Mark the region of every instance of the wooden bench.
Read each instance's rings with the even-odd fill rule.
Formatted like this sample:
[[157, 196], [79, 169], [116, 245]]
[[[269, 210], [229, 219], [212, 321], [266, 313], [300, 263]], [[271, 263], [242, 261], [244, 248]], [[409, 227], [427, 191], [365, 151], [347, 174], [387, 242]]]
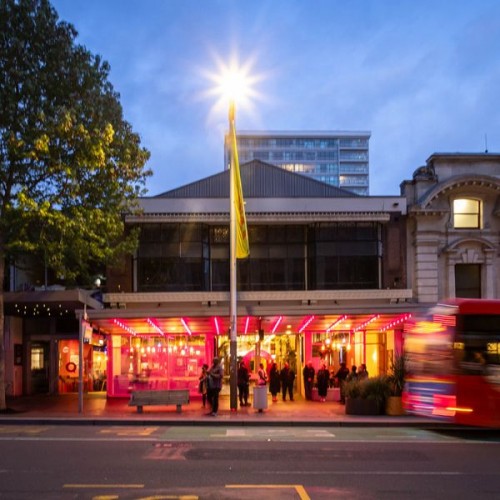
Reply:
[[143, 412], [143, 406], [164, 405], [176, 405], [177, 412], [181, 412], [183, 404], [189, 404], [190, 401], [189, 396], [189, 390], [142, 390], [138, 391], [132, 391], [130, 400], [128, 404], [130, 406], [136, 406], [138, 414]]

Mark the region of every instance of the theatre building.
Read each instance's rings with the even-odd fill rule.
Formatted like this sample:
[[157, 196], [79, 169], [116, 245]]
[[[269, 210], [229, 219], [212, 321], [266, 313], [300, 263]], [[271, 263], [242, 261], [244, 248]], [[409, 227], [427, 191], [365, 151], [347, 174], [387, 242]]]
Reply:
[[[267, 366], [274, 359], [280, 368], [287, 361], [298, 374], [310, 359], [317, 368], [323, 363], [336, 371], [343, 360], [348, 365], [365, 363], [371, 375], [385, 373], [395, 352], [401, 349], [403, 322], [417, 305], [412, 302], [412, 290], [407, 288], [406, 247], [406, 203], [404, 197], [363, 197], [256, 160], [240, 166], [249, 233], [250, 257], [237, 262], [237, 313], [238, 355], [255, 372], [260, 362]], [[127, 217], [127, 226], [140, 226], [140, 243], [135, 255], [126, 259], [121, 267], [108, 271], [103, 309], [87, 309], [86, 318], [94, 334], [106, 337], [107, 357], [107, 391], [109, 396], [126, 396], [132, 388], [187, 388], [195, 395], [202, 364], [221, 356], [228, 374], [229, 360], [230, 250], [229, 245], [229, 170], [153, 197], [141, 198], [142, 214]], [[296, 391], [302, 392], [302, 379], [298, 375]]]
[[[5, 334], [7, 395], [77, 392], [81, 376], [83, 391], [105, 391], [109, 397], [126, 397], [134, 388], [187, 388], [196, 395], [201, 366], [219, 355], [229, 374], [230, 249], [229, 244], [229, 171], [225, 171], [156, 196], [140, 199], [142, 214], [126, 217], [127, 227], [140, 227], [140, 242], [135, 254], [124, 259], [122, 265], [107, 270], [101, 290], [67, 289], [56, 282], [38, 288], [24, 285], [23, 278], [12, 279], [11, 292], [5, 292], [6, 322]], [[255, 373], [260, 361], [267, 367], [273, 359], [281, 368], [287, 361], [297, 373], [296, 391], [303, 394], [301, 370], [309, 360], [317, 368], [324, 363], [333, 372], [344, 361], [349, 366], [365, 363], [371, 376], [386, 373], [395, 353], [402, 349], [404, 319], [422, 307], [416, 294], [422, 275], [415, 274], [407, 265], [407, 207], [405, 196], [358, 196], [345, 190], [256, 160], [240, 166], [250, 242], [250, 258], [237, 260], [237, 353]]]
[[[240, 166], [250, 242], [250, 258], [237, 261], [237, 315], [238, 355], [255, 371], [259, 362], [289, 363], [297, 371], [296, 390], [303, 393], [301, 369], [310, 359], [317, 368], [323, 363], [335, 371], [343, 360], [349, 365], [365, 363], [371, 376], [386, 373], [395, 353], [401, 351], [405, 318], [447, 297], [499, 298], [500, 288], [499, 267], [500, 227], [500, 154], [434, 154], [401, 185], [401, 196], [358, 196], [342, 189], [256, 160]], [[188, 388], [195, 395], [202, 364], [219, 355], [229, 373], [229, 171], [225, 171], [156, 196], [141, 199], [142, 214], [125, 218], [129, 227], [140, 227], [140, 243], [134, 255], [125, 258], [121, 266], [107, 271], [102, 290], [68, 289], [55, 279], [40, 287], [44, 279], [22, 271], [22, 266], [10, 266], [8, 291], [4, 291], [5, 319], [5, 374], [7, 395], [76, 392], [81, 384], [84, 391], [104, 391], [110, 396], [126, 397], [132, 388]]]

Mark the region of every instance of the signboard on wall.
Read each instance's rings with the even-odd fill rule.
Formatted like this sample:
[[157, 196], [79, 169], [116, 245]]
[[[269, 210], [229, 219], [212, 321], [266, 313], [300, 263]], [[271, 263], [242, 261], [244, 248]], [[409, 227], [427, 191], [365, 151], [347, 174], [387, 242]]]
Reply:
[[82, 321], [82, 327], [83, 341], [86, 343], [90, 343], [92, 339], [92, 334], [93, 330], [92, 327], [89, 322], [85, 321]]

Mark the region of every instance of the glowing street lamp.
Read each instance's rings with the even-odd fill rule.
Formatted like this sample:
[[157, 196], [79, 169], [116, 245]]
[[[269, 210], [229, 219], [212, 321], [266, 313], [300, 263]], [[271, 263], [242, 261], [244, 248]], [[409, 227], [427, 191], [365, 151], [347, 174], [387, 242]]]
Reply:
[[251, 93], [250, 84], [251, 80], [248, 76], [248, 68], [238, 68], [234, 66], [229, 68], [225, 68], [215, 80], [218, 84], [217, 93], [221, 95], [220, 99], [228, 105], [229, 111], [229, 130], [231, 147], [230, 184], [230, 407], [231, 411], [237, 411], [237, 282], [237, 258], [244, 258], [249, 255], [248, 242], [248, 237], [239, 169], [236, 144], [235, 117], [236, 102], [244, 101]]

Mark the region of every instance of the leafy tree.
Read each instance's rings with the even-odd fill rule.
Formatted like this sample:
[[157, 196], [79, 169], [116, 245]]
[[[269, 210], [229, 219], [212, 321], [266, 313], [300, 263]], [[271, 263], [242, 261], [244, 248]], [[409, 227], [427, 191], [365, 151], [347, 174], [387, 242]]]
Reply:
[[[137, 234], [125, 234], [123, 214], [137, 209], [137, 197], [144, 194], [146, 178], [152, 173], [144, 168], [150, 153], [141, 146], [139, 137], [124, 118], [118, 94], [108, 80], [109, 66], [100, 56], [91, 54], [86, 48], [75, 43], [77, 32], [72, 25], [59, 21], [57, 13], [48, 0], [0, 0], [0, 284], [4, 283], [6, 262], [12, 262], [24, 255], [37, 258], [58, 275], [76, 283], [78, 276], [87, 276], [95, 263], [112, 263], [125, 252], [131, 251], [136, 243]], [[6, 409], [5, 390], [4, 323], [3, 287], [0, 287], [0, 411]]]

